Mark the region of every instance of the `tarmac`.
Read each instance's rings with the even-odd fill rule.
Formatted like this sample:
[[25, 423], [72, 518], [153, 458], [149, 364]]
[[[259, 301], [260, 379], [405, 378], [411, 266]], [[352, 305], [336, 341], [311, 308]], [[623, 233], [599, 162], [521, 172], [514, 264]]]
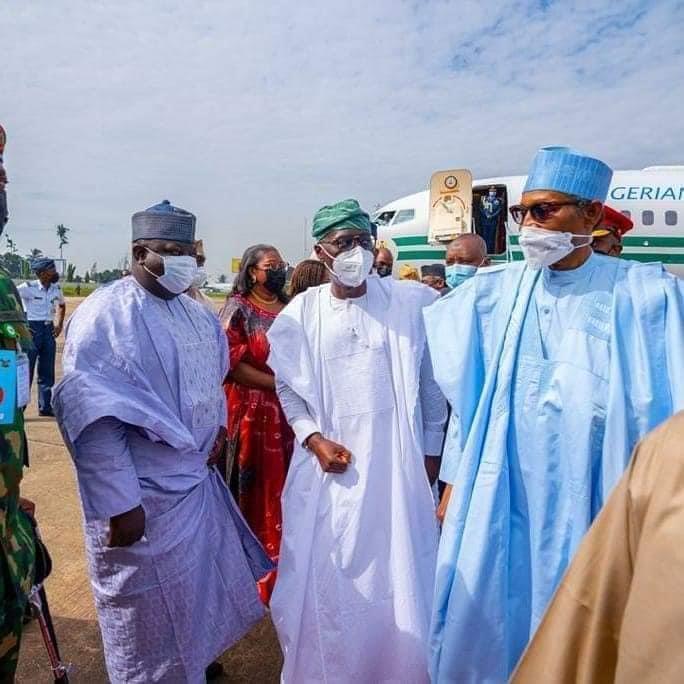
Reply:
[[[81, 510], [74, 468], [54, 419], [38, 417], [34, 389], [34, 398], [26, 413], [26, 430], [29, 442], [30, 467], [24, 471], [21, 494], [36, 503], [36, 513], [42, 537], [52, 555], [53, 569], [45, 587], [63, 661], [72, 665], [69, 675], [70, 682], [94, 684], [108, 682], [100, 634], [86, 567]], [[220, 659], [226, 673], [215, 682], [242, 682], [259, 683], [278, 682], [282, 663], [282, 656], [271, 621], [268, 616]], [[47, 653], [37, 623], [33, 620], [25, 627], [16, 682], [35, 684], [53, 681]], [[58, 343], [57, 373], [61, 375], [61, 354], [63, 343], [61, 337]], [[67, 315], [82, 299], [69, 298]]]

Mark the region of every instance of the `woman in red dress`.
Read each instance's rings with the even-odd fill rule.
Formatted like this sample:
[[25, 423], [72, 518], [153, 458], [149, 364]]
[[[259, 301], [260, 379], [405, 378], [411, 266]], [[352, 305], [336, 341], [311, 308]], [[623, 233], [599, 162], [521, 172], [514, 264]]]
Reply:
[[[238, 500], [240, 508], [248, 523], [272, 559], [278, 559], [282, 525], [280, 498], [293, 448], [293, 434], [285, 418], [276, 395], [274, 375], [267, 364], [269, 345], [266, 334], [270, 326], [287, 301], [284, 291], [287, 267], [276, 248], [266, 245], [256, 245], [246, 249], [233, 290], [219, 315], [229, 342], [230, 370], [224, 385], [228, 404], [226, 478]], [[263, 603], [268, 604], [275, 579], [275, 571], [257, 583]]]

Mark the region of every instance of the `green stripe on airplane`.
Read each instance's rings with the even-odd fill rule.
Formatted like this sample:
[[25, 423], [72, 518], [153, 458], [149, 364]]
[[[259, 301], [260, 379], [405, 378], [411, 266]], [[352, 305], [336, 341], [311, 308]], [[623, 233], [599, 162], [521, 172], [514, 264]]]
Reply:
[[[665, 237], [653, 236], [655, 237], [633, 237], [625, 236], [622, 243], [626, 247], [684, 247], [684, 237], [671, 236]], [[392, 239], [398, 247], [421, 246], [428, 246], [428, 240], [426, 235], [420, 235], [416, 236], [398, 236]], [[512, 245], [517, 245], [519, 240], [519, 235], [510, 235], [509, 240]]]
[[413, 246], [428, 245], [428, 240], [427, 235], [419, 235], [417, 236], [398, 236], [392, 239], [398, 247], [405, 246]]
[[[623, 239], [623, 245], [626, 247], [644, 247], [648, 248], [661, 247], [684, 247], [684, 237], [629, 237], [625, 236]], [[511, 245], [519, 245], [519, 235], [510, 235], [509, 240]]]
[[399, 250], [397, 259], [400, 261], [421, 260], [444, 260], [447, 251], [443, 249], [434, 249], [432, 250]]
[[[654, 252], [647, 253], [624, 253], [622, 258], [641, 262], [661, 262], [665, 264], [684, 264], [684, 253], [680, 254], [673, 254]], [[418, 261], [441, 260], [445, 258], [445, 251], [441, 250], [426, 251], [416, 250], [400, 250], [397, 257], [397, 261]], [[514, 250], [512, 253], [512, 261], [519, 261], [523, 259], [522, 251]], [[493, 261], [501, 261], [501, 258], [494, 258]]]
[[[678, 254], [660, 253], [655, 251], [651, 253], [623, 253], [621, 258], [645, 263], [654, 262], [660, 262], [666, 264], [684, 264], [684, 254]], [[523, 256], [521, 251], [516, 250], [512, 252], [512, 261], [518, 261], [523, 260]]]

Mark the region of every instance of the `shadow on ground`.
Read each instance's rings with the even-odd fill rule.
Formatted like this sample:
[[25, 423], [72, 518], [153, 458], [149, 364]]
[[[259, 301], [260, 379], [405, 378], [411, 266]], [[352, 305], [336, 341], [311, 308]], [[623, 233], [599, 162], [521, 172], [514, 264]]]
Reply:
[[[278, 682], [282, 661], [274, 629], [269, 618], [264, 618], [251, 632], [220, 659], [226, 674], [214, 681], [246, 684]], [[63, 661], [71, 664], [70, 681], [76, 684], [105, 684], [107, 680], [99, 629], [96, 621], [52, 616]], [[22, 646], [20, 667], [17, 677], [18, 682], [37, 684], [53, 682], [49, 661], [38, 625], [34, 620], [26, 629]]]

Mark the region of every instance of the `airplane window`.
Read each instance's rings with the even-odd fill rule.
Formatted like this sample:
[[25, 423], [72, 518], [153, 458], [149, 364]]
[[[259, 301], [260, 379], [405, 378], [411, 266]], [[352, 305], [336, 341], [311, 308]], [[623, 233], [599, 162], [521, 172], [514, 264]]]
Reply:
[[631, 218], [631, 212], [628, 210], [622, 210], [621, 213], [628, 218]]
[[415, 209], [408, 209], [406, 210], [402, 210], [398, 211], [395, 217], [393, 224], [394, 225], [412, 220], [414, 219], [415, 215]]
[[394, 211], [386, 211], [375, 217], [374, 221], [379, 225], [384, 225], [382, 226], [388, 225], [391, 221], [395, 213]]
[[646, 226], [650, 226], [654, 224], [654, 212], [650, 210], [646, 210], [642, 212], [642, 223]]
[[673, 226], [677, 225], [677, 212], [669, 210], [665, 212], [665, 222], [667, 226]]

